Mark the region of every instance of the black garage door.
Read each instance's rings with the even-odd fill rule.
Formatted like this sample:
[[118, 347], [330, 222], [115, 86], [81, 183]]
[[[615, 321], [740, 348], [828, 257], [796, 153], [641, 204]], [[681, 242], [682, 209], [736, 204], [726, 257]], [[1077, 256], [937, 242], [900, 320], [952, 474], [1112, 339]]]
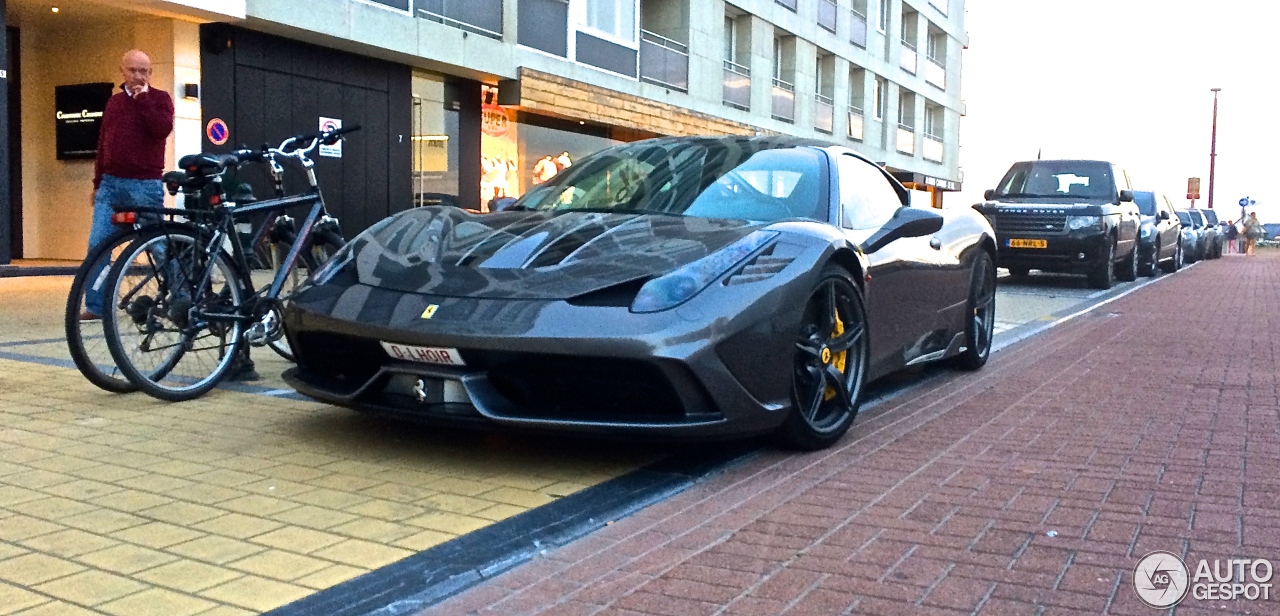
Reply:
[[[345, 141], [341, 158], [320, 157], [315, 151], [316, 170], [330, 213], [339, 218], [347, 238], [390, 214], [411, 207], [411, 71], [407, 66], [220, 24], [202, 25], [202, 96], [205, 152], [226, 152], [242, 144], [258, 146], [268, 142], [274, 145], [289, 135], [318, 130], [321, 117], [341, 119], [344, 126], [359, 124], [363, 128]], [[209, 139], [207, 127], [213, 118], [223, 119], [230, 129], [227, 143], [218, 147]], [[270, 187], [261, 171], [246, 171], [241, 179], [253, 184], [258, 199], [270, 197]], [[307, 185], [300, 166], [286, 165], [289, 191], [300, 191]]]

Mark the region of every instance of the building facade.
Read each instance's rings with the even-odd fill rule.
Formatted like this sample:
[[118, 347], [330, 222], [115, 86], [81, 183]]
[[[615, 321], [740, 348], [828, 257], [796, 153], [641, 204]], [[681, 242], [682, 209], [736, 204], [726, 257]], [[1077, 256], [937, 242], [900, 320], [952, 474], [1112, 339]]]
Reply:
[[[0, 0], [6, 23], [0, 117], [10, 138], [0, 143], [0, 193], [10, 197], [0, 212], [0, 265], [12, 258], [82, 259], [86, 246], [92, 159], [69, 157], [61, 138], [71, 94], [118, 82], [117, 57], [132, 46], [148, 51], [156, 68], [155, 85], [174, 93], [179, 121], [169, 147], [170, 163], [182, 154], [274, 142], [327, 121], [362, 125], [337, 155], [319, 159], [317, 169], [325, 194], [349, 235], [390, 213], [419, 205], [449, 203], [484, 212], [495, 199], [518, 196], [582, 156], [610, 145], [660, 135], [789, 134], [844, 144], [882, 163], [919, 192], [915, 199], [941, 207], [942, 193], [960, 188], [959, 145], [961, 51], [966, 45], [963, 0], [306, 0], [63, 0], [55, 13], [47, 0]], [[260, 177], [242, 179], [259, 188]]]

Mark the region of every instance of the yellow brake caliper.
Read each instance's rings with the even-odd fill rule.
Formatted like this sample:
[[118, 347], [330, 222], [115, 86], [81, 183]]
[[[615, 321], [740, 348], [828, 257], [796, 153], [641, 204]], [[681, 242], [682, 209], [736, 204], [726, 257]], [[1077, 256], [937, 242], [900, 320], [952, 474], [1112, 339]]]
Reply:
[[[832, 354], [830, 364], [835, 366], [843, 375], [847, 360], [848, 350]], [[838, 314], [838, 309], [834, 315], [835, 321], [835, 325], [831, 340], [837, 339], [844, 333], [845, 329], [843, 323]], [[824, 397], [824, 401], [828, 401], [834, 398], [837, 394], [836, 390], [829, 385], [825, 388]]]

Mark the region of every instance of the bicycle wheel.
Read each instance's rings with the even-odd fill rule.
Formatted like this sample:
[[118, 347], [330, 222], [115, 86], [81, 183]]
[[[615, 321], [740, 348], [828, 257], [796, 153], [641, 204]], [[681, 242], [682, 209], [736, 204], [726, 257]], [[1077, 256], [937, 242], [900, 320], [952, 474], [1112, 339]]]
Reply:
[[[281, 311], [287, 304], [291, 296], [299, 290], [310, 275], [326, 262], [341, 246], [332, 246], [330, 237], [314, 236], [308, 239], [310, 246], [304, 248], [286, 276], [285, 283], [276, 304], [264, 319], [262, 325], [266, 330], [266, 345], [283, 358], [291, 362], [295, 361], [289, 342], [282, 329], [283, 317]], [[270, 273], [273, 278], [287, 255], [290, 246], [273, 244], [271, 250], [271, 264]], [[301, 268], [306, 267], [305, 274]], [[271, 284], [267, 279], [266, 284]]]
[[[104, 328], [109, 349], [121, 371], [137, 388], [157, 398], [172, 401], [191, 400], [204, 394], [216, 386], [232, 364], [242, 344], [243, 323], [233, 317], [244, 302], [243, 277], [221, 250], [206, 252], [207, 240], [188, 230], [157, 230], [142, 233], [112, 266], [106, 285], [111, 314], [104, 315]], [[207, 267], [211, 272], [207, 279], [202, 279]]]
[[[96, 312], [90, 311], [86, 296], [88, 292], [104, 293], [104, 286], [112, 264], [137, 235], [137, 230], [125, 229], [112, 234], [92, 251], [78, 269], [74, 277], [65, 307], [64, 326], [69, 353], [75, 365], [86, 379], [99, 388], [112, 393], [129, 393], [137, 390], [122, 373], [111, 356], [106, 340], [101, 317], [102, 308], [98, 308]], [[91, 313], [100, 317], [95, 319], [81, 319], [82, 315]]]

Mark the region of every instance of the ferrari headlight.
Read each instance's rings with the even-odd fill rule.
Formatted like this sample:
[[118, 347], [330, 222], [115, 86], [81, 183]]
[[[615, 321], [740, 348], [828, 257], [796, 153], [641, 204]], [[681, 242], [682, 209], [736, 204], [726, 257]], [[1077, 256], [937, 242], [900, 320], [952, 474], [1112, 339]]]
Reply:
[[1101, 227], [1101, 217], [1097, 216], [1069, 216], [1067, 219], [1067, 226], [1069, 230], [1076, 230], [1085, 229], [1091, 227]]
[[638, 292], [631, 306], [631, 311], [637, 313], [651, 313], [673, 308], [690, 299], [714, 281], [773, 240], [779, 233], [771, 231], [756, 231], [717, 251], [646, 283]]

